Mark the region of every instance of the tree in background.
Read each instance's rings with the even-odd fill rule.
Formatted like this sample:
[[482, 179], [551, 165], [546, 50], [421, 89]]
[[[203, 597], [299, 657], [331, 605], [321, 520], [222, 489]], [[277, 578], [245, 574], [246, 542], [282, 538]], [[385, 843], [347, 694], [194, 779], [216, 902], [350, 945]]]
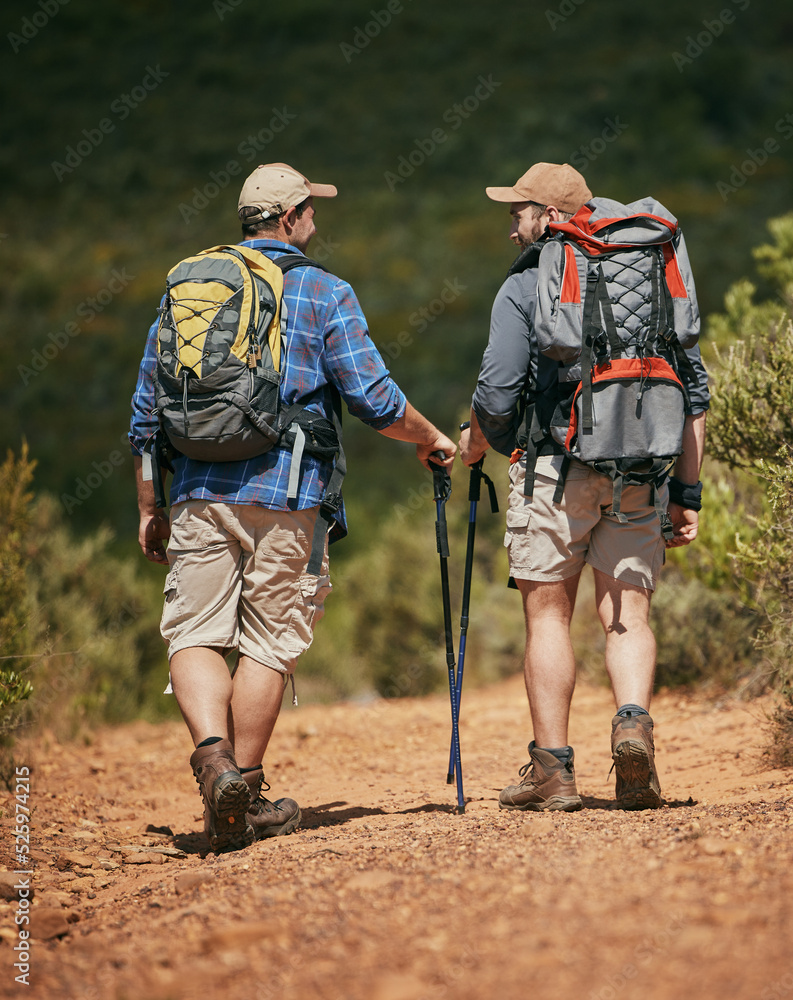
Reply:
[[710, 432], [710, 452], [719, 460], [753, 475], [763, 485], [767, 500], [766, 511], [756, 520], [754, 541], [738, 536], [736, 559], [744, 575], [751, 580], [758, 606], [764, 609], [765, 621], [758, 637], [770, 678], [783, 697], [775, 715], [774, 742], [769, 753], [776, 764], [793, 765], [793, 213], [768, 222], [774, 242], [754, 249], [759, 274], [767, 283], [770, 297], [755, 304], [756, 285], [745, 279], [732, 287], [726, 298], [726, 313], [713, 318], [711, 328], [717, 346], [718, 366], [714, 374]]

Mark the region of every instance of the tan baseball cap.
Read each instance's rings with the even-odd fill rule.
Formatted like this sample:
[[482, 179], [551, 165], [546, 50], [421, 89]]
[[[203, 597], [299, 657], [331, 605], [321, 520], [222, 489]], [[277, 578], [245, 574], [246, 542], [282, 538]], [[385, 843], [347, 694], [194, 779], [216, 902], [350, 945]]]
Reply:
[[583, 176], [568, 164], [540, 163], [533, 165], [512, 187], [488, 187], [485, 192], [489, 198], [498, 202], [518, 202], [529, 201], [544, 205], [553, 205], [565, 212], [574, 213], [593, 196]]
[[333, 185], [312, 183], [303, 175], [287, 164], [281, 163], [272, 163], [258, 166], [245, 181], [239, 196], [238, 209], [241, 218], [243, 208], [259, 208], [260, 215], [246, 215], [244, 222], [255, 223], [288, 210], [292, 206], [298, 205], [308, 197], [335, 197], [338, 189]]

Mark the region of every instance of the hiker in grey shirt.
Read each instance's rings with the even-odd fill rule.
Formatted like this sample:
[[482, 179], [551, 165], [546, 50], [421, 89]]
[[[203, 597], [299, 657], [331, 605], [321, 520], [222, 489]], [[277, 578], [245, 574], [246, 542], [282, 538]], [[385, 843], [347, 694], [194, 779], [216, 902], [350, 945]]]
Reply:
[[[709, 402], [706, 374], [696, 345], [685, 352], [691, 365], [682, 454], [676, 461], [667, 504], [667, 485], [660, 487], [656, 507], [650, 485], [627, 485], [622, 488], [621, 509], [613, 510], [613, 480], [576, 459], [567, 460], [562, 447], [548, 434], [538, 443], [533, 494], [526, 497], [525, 411], [528, 386], [540, 425], [548, 429], [558, 397], [559, 362], [540, 354], [536, 337], [539, 271], [535, 266], [509, 275], [497, 294], [492, 311], [490, 334], [473, 398], [470, 424], [459, 440], [460, 457], [467, 466], [476, 463], [490, 446], [511, 458], [506, 540], [512, 581], [522, 595], [527, 631], [524, 668], [534, 736], [529, 746], [530, 761], [520, 771], [523, 780], [502, 790], [498, 804], [504, 809], [573, 811], [582, 807], [575, 780], [573, 748], [568, 745], [568, 717], [575, 681], [575, 658], [570, 637], [570, 624], [581, 572], [586, 562], [593, 566], [597, 609], [606, 637], [605, 659], [618, 711], [612, 722], [611, 746], [617, 775], [616, 798], [622, 808], [655, 808], [663, 803], [655, 764], [650, 707], [655, 669], [655, 639], [649, 625], [650, 600], [663, 562], [665, 546], [688, 545], [697, 535], [701, 488], [699, 477], [705, 441], [705, 415]], [[547, 224], [566, 222], [593, 197], [583, 177], [569, 165], [535, 164], [512, 188], [487, 188], [491, 200], [510, 204], [511, 240], [524, 251], [547, 234]], [[698, 313], [684, 245], [679, 252], [689, 294], [690, 314], [698, 333]], [[666, 506], [674, 535], [664, 542], [658, 508]], [[564, 486], [560, 501], [557, 485], [561, 477]]]

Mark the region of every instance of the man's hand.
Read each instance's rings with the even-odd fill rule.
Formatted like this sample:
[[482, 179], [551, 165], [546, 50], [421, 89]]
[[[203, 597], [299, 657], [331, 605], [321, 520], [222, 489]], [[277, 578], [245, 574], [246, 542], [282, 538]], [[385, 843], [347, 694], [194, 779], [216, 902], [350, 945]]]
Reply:
[[696, 538], [698, 531], [699, 512], [682, 507], [674, 503], [669, 503], [668, 512], [674, 531], [674, 536], [672, 540], [666, 543], [666, 547], [678, 547], [689, 544]]
[[153, 514], [142, 514], [140, 519], [139, 532], [139, 544], [144, 554], [149, 561], [161, 564], [167, 564], [168, 560], [165, 549], [164, 542], [170, 535], [169, 519], [164, 512], [159, 511]]
[[462, 431], [459, 443], [460, 458], [466, 466], [472, 466], [481, 459], [489, 447], [488, 443], [481, 430], [475, 414], [472, 410], [469, 426]]
[[[432, 444], [417, 444], [416, 453], [420, 462], [429, 470], [428, 460], [432, 460], [436, 464], [450, 470], [453, 464], [457, 449], [456, 445], [446, 436], [438, 432], [436, 439]], [[440, 452], [444, 455], [444, 459], [440, 459]]]

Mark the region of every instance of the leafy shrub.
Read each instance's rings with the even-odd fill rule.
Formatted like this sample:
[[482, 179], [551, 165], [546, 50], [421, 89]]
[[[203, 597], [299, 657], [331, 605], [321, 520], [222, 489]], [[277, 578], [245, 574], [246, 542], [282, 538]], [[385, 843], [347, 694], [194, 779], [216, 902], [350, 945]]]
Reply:
[[157, 698], [167, 679], [165, 653], [157, 627], [160, 610], [159, 595], [139, 571], [139, 563], [111, 555], [112, 532], [104, 527], [77, 539], [65, 522], [63, 507], [47, 493], [35, 498], [30, 489], [34, 469], [24, 448], [19, 459], [10, 454], [0, 470], [0, 659], [0, 727], [7, 749], [20, 727], [46, 726], [59, 736], [74, 736], [83, 726], [122, 721], [141, 714], [158, 717], [170, 710], [170, 704]]
[[[767, 671], [784, 698], [780, 719], [784, 723], [793, 710], [793, 230], [793, 213], [768, 223], [775, 242], [755, 249], [758, 269], [778, 297], [759, 303], [754, 303], [755, 286], [742, 281], [726, 296], [727, 314], [714, 318], [713, 329], [719, 341], [729, 346], [718, 351], [720, 364], [715, 373], [711, 449], [714, 455], [732, 467], [750, 472], [764, 488], [767, 502], [766, 511], [753, 522], [750, 535], [738, 533], [736, 557], [746, 580], [751, 584], [755, 604], [764, 608], [764, 619], [756, 643], [765, 661]], [[782, 742], [790, 739], [790, 725]]]
[[[29, 490], [35, 465], [28, 457], [27, 447], [23, 447], [19, 460], [9, 450], [6, 460], [0, 468], [0, 709], [4, 713], [13, 706], [29, 697], [32, 689], [29, 681], [24, 675], [28, 662], [27, 656], [31, 639], [27, 626], [28, 612], [28, 599], [24, 547], [29, 525], [32, 494]], [[0, 732], [4, 728], [0, 722]]]

